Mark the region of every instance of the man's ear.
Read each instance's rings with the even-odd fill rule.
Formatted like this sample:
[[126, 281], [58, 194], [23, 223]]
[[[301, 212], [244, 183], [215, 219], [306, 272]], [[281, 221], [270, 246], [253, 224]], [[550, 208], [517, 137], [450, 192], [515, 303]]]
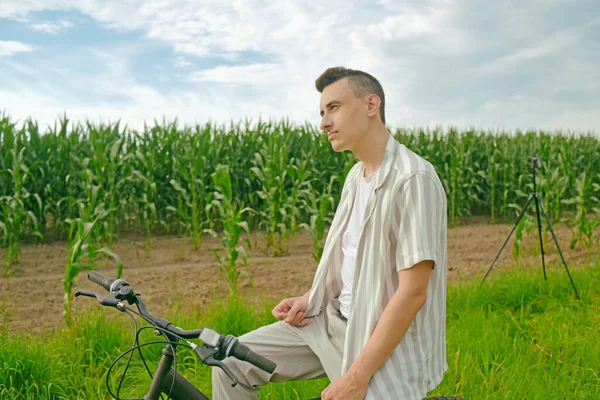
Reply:
[[370, 94], [367, 98], [367, 114], [369, 117], [373, 117], [379, 114], [379, 108], [381, 104], [381, 101], [379, 97], [375, 94]]

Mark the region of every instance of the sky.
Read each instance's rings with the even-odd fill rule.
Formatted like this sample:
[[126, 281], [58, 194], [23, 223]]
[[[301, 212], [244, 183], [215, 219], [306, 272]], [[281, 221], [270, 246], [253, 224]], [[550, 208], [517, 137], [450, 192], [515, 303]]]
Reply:
[[53, 125], [64, 114], [73, 121], [117, 122], [138, 130], [157, 121], [177, 119], [181, 125], [283, 119], [320, 124], [319, 95], [314, 81], [327, 67], [338, 66], [362, 70], [376, 77], [384, 87], [386, 121], [389, 127], [451, 127], [509, 131], [531, 129], [600, 132], [600, 8], [596, 0], [458, 1], [437, 0], [279, 1], [161, 0], [0, 0], [0, 110], [17, 122], [32, 117], [42, 126]]

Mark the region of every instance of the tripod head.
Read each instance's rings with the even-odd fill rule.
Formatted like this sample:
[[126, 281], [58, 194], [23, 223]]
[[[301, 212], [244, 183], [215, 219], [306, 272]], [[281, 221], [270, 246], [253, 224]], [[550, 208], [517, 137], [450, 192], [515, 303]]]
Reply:
[[540, 156], [536, 154], [534, 154], [531, 158], [531, 168], [533, 169], [542, 167], [542, 160]]
[[535, 172], [536, 168], [541, 168], [542, 166], [542, 160], [540, 156], [536, 154], [534, 154], [531, 158], [531, 167], [532, 175], [533, 191], [536, 192], [536, 176]]

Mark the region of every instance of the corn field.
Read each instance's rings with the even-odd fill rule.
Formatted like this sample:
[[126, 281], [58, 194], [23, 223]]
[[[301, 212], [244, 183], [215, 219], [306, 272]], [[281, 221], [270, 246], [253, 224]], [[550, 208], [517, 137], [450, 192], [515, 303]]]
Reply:
[[[296, 125], [286, 120], [253, 123], [247, 120], [228, 126], [198, 125], [194, 127], [179, 127], [177, 122], [155, 122], [141, 131], [124, 128], [118, 124], [73, 124], [65, 116], [43, 131], [35, 121], [27, 120], [18, 128], [8, 115], [1, 115], [0, 123], [0, 243], [6, 250], [6, 267], [18, 262], [21, 242], [36, 243], [68, 239], [72, 220], [96, 221], [92, 235], [97, 241], [110, 246], [123, 232], [141, 232], [147, 239], [147, 248], [152, 247], [152, 235], [175, 234], [192, 237], [195, 249], [200, 248], [202, 236], [207, 232], [217, 232], [224, 228], [220, 217], [225, 211], [212, 206], [217, 189], [212, 178], [219, 165], [226, 165], [230, 174], [232, 195], [237, 207], [254, 210], [244, 218], [250, 230], [262, 229], [272, 255], [286, 254], [288, 242], [299, 229], [308, 228], [315, 238], [322, 241], [322, 231], [334, 213], [345, 176], [356, 160], [351, 152], [335, 153], [324, 134], [311, 124]], [[573, 246], [582, 243], [593, 247], [592, 234], [600, 223], [600, 140], [591, 134], [562, 134], [558, 132], [519, 132], [513, 133], [447, 130], [419, 130], [398, 129], [390, 131], [396, 139], [435, 165], [446, 190], [449, 222], [454, 226], [464, 216], [487, 215], [494, 222], [513, 221], [532, 189], [530, 155], [539, 154], [543, 160], [542, 168], [536, 172], [538, 189], [543, 195], [545, 209], [553, 223], [566, 222], [573, 230]]]

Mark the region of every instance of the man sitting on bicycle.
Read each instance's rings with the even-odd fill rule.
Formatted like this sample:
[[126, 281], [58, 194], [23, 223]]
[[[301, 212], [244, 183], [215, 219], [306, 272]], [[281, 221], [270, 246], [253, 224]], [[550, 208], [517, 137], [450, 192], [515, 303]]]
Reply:
[[344, 183], [340, 201], [330, 228], [311, 289], [302, 296], [282, 300], [271, 312], [279, 321], [241, 336], [240, 341], [259, 354], [278, 363], [273, 375], [230, 357], [224, 361], [241, 381], [232, 388], [229, 379], [219, 368], [213, 368], [213, 394], [215, 399], [256, 399], [260, 387], [270, 382], [313, 379], [327, 376], [332, 382], [322, 393], [322, 399], [395, 399], [420, 400], [440, 383], [448, 368], [446, 360], [446, 300], [447, 242], [446, 195], [435, 169], [431, 164], [395, 140], [385, 127], [384, 94], [381, 85], [374, 77], [361, 71], [337, 67], [327, 69], [316, 81], [316, 88], [320, 92], [321, 128], [326, 131], [334, 152], [352, 151], [359, 160], [348, 173]]

